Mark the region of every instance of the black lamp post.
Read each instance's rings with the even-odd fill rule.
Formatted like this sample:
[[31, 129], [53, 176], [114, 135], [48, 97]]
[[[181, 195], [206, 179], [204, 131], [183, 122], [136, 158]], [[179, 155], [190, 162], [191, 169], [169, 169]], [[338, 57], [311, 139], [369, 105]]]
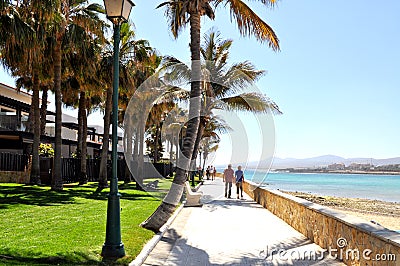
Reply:
[[114, 36], [113, 75], [113, 95], [112, 118], [112, 177], [110, 183], [110, 193], [108, 197], [106, 236], [105, 242], [102, 249], [102, 254], [103, 258], [119, 258], [125, 256], [124, 246], [121, 240], [120, 209], [120, 195], [118, 191], [117, 162], [117, 149], [118, 137], [117, 133], [118, 117], [118, 99], [119, 77], [119, 54], [120, 32], [120, 27], [122, 23], [128, 20], [131, 10], [134, 5], [130, 0], [104, 0], [108, 20], [111, 20], [114, 26]]

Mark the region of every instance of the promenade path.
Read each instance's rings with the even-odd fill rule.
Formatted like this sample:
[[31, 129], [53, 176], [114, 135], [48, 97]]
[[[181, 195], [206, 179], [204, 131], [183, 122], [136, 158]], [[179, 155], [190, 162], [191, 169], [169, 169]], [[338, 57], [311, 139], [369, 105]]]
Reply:
[[[285, 265], [344, 265], [331, 257], [318, 246], [280, 219], [251, 199], [247, 194], [243, 200], [236, 198], [236, 186], [232, 188], [232, 199], [225, 198], [223, 194], [224, 186], [221, 177], [213, 181], [206, 181], [200, 188], [203, 193], [202, 201], [204, 203], [202, 207], [184, 207], [168, 230], [149, 255], [143, 265]], [[279, 250], [286, 251], [281, 256], [277, 254]]]

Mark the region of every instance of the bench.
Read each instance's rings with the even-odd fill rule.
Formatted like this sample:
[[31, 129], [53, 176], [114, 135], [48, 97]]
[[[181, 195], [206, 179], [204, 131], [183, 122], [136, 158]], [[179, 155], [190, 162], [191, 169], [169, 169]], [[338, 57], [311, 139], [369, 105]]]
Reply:
[[201, 202], [200, 204], [200, 199], [202, 195], [202, 192], [193, 192], [188, 181], [185, 182], [186, 197], [186, 201], [185, 206], [191, 207], [192, 206], [202, 206]]
[[154, 191], [158, 188], [159, 180], [155, 180], [155, 181], [150, 182], [144, 186], [146, 188], [144, 189], [150, 191]]

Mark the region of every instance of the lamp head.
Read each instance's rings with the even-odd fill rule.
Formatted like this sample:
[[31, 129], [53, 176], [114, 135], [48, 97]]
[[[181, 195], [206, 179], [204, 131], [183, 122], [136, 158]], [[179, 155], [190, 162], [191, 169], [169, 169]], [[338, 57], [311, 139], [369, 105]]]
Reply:
[[130, 0], [104, 0], [104, 6], [105, 4], [107, 18], [113, 22], [114, 23], [118, 23], [122, 21], [127, 21], [129, 18], [131, 10], [134, 5], [134, 3]]

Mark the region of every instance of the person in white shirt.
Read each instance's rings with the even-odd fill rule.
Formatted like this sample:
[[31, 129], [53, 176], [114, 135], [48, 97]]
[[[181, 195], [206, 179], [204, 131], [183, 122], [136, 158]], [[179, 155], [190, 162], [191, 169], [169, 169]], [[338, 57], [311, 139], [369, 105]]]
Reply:
[[215, 176], [214, 174], [214, 170], [213, 166], [210, 166], [209, 171], [210, 177], [211, 175], [211, 180], [214, 180]]

